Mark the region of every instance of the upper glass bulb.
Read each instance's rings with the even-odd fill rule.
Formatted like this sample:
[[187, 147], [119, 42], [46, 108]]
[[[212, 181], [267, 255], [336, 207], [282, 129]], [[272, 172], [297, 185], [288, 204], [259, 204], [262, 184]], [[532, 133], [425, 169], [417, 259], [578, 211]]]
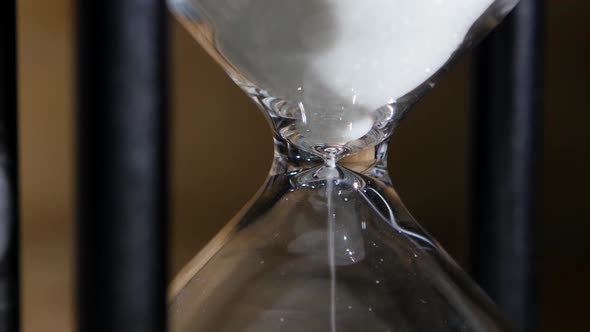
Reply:
[[337, 158], [381, 142], [390, 135], [394, 125], [423, 92], [433, 86], [435, 75], [452, 57], [455, 52], [494, 26], [496, 21], [515, 5], [516, 0], [288, 0], [171, 0], [171, 7], [179, 19], [240, 86], [268, 112], [277, 130], [282, 136], [306, 151], [319, 153], [326, 159]]

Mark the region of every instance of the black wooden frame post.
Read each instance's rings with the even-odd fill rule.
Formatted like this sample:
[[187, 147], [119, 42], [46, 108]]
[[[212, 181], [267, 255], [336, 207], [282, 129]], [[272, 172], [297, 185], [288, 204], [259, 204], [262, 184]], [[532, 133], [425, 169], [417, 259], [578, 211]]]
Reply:
[[17, 76], [16, 0], [5, 0], [0, 2], [0, 248], [0, 331], [13, 332], [20, 331], [20, 316], [19, 247], [19, 210], [18, 187], [18, 147]]
[[167, 13], [164, 0], [79, 0], [78, 5], [78, 102], [79, 222], [79, 277], [78, 284], [79, 332], [161, 332], [166, 330], [167, 235], [168, 196], [167, 171]]
[[542, 38], [543, 0], [521, 0], [519, 5], [476, 51], [475, 66], [476, 73], [473, 120], [473, 137], [472, 238], [472, 267], [475, 278], [496, 302], [519, 332], [530, 332], [536, 330], [536, 247], [538, 223], [537, 212], [539, 183], [543, 109], [541, 101], [542, 77]]

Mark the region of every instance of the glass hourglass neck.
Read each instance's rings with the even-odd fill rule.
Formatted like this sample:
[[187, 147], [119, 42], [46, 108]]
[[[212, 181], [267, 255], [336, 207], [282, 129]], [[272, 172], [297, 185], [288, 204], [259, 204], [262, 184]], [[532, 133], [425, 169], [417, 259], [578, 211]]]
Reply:
[[306, 171], [320, 171], [315, 174], [316, 179], [310, 178], [306, 180], [311, 181], [318, 180], [322, 173], [323, 169], [337, 168], [341, 167], [355, 172], [370, 175], [388, 184], [391, 182], [387, 171], [387, 159], [388, 139], [374, 146], [369, 146], [352, 153], [344, 155], [339, 155], [338, 147], [326, 148], [327, 149], [334, 149], [334, 155], [311, 153], [304, 150], [291, 143], [276, 133], [274, 141], [275, 145], [274, 160], [270, 175], [302, 173]]

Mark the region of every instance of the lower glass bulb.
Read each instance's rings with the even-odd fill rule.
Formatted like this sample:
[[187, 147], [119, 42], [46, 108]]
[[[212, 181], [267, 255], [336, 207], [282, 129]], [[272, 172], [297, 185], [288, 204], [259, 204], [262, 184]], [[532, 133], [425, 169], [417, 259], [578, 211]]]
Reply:
[[222, 332], [250, 331], [255, 332], [295, 331], [342, 332], [375, 331], [510, 331], [488, 299], [446, 254], [418, 225], [402, 205], [383, 172], [380, 161], [356, 173], [342, 166], [318, 166], [301, 173], [279, 172], [270, 177], [259, 197], [229, 224], [181, 273], [174, 283], [170, 311], [172, 331], [183, 332], [211, 331]]

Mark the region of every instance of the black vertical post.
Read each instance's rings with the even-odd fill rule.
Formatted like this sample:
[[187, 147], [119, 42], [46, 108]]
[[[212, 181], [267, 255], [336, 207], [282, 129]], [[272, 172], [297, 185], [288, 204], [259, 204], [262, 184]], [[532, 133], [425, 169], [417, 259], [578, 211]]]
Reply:
[[542, 20], [543, 4], [541, 0], [522, 0], [518, 6], [476, 51], [475, 66], [475, 100], [473, 116], [473, 153], [474, 159], [472, 197], [472, 267], [475, 278], [496, 302], [507, 317], [520, 332], [535, 331], [536, 289], [536, 240], [538, 221], [536, 210], [539, 186], [541, 128], [543, 115], [541, 100], [542, 76]]
[[20, 330], [19, 316], [20, 312], [19, 291], [20, 287], [19, 278], [19, 212], [18, 189], [18, 154], [17, 143], [18, 139], [17, 102], [17, 61], [16, 22], [16, 1], [12, 0], [0, 1], [0, 331], [15, 332]]
[[161, 332], [166, 330], [167, 226], [167, 109], [167, 13], [164, 0], [79, 0], [78, 5], [78, 95], [79, 229], [79, 277], [78, 284], [79, 332]]

